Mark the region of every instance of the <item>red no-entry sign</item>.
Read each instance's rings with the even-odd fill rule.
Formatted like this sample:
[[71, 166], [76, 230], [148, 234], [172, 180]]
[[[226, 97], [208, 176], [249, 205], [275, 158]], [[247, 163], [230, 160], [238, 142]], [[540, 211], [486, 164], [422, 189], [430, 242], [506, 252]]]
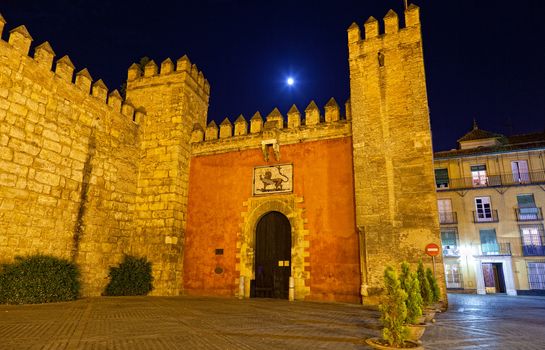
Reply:
[[425, 253], [429, 256], [434, 257], [439, 255], [440, 253], [440, 248], [437, 244], [433, 243], [429, 243], [431, 244], [426, 245], [425, 249]]

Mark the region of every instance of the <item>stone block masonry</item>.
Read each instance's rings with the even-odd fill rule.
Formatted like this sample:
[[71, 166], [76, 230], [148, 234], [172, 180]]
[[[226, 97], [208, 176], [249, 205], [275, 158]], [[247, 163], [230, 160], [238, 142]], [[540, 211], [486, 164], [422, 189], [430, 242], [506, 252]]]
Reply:
[[[423, 254], [426, 243], [440, 243], [437, 203], [434, 183], [433, 160], [419, 15], [419, 8], [411, 4], [405, 12], [406, 28], [399, 28], [397, 13], [390, 10], [384, 18], [385, 34], [379, 35], [379, 22], [371, 16], [364, 24], [365, 37], [362, 41], [359, 27], [354, 23], [348, 30], [352, 117], [352, 129], [356, 210], [356, 223], [359, 231], [362, 250], [362, 292], [365, 302], [374, 303], [381, 290], [384, 265], [394, 265], [404, 260], [416, 264], [420, 258], [431, 267], [431, 259]], [[443, 281], [443, 269], [438, 268], [438, 281]], [[445, 293], [445, 283], [441, 282], [441, 287]]]
[[[183, 230], [185, 224], [191, 128], [195, 122], [205, 123], [208, 100], [209, 84], [185, 56], [179, 60], [175, 71], [171, 60], [163, 62], [160, 76], [155, 76], [157, 68], [152, 61], [144, 70], [144, 76], [140, 78], [140, 68], [132, 66], [129, 70], [128, 96], [139, 109], [130, 102], [123, 100], [117, 91], [110, 92], [101, 80], [94, 82], [86, 68], [74, 75], [75, 66], [67, 55], [56, 61], [55, 72], [51, 71], [55, 54], [48, 42], [35, 47], [33, 57], [27, 56], [33, 39], [23, 25], [11, 30], [8, 42], [0, 41], [0, 227], [0, 261], [11, 261], [15, 256], [36, 253], [52, 254], [74, 260], [82, 268], [83, 296], [100, 295], [107, 281], [108, 267], [118, 264], [123, 254], [143, 255], [152, 261], [155, 280], [155, 293], [163, 295], [178, 294], [180, 289]], [[144, 116], [148, 109], [150, 118]]]
[[137, 137], [138, 127], [133, 121], [133, 116], [121, 113], [121, 98], [114, 92], [107, 100], [101, 80], [92, 85], [89, 73], [85, 70], [77, 74], [76, 83], [72, 83], [74, 67], [67, 56], [57, 61], [55, 73], [51, 71], [54, 52], [48, 42], [36, 47], [33, 59], [27, 55], [32, 39], [26, 28], [22, 26], [11, 30], [8, 43], [0, 40], [0, 258], [5, 263], [15, 256], [33, 253], [47, 253], [75, 260], [83, 271], [83, 295], [99, 295], [106, 280], [108, 267], [116, 263], [130, 242], [134, 229], [131, 208], [135, 200], [137, 165]]
[[135, 252], [148, 257], [154, 263], [155, 281], [155, 293], [162, 295], [177, 295], [182, 287], [184, 234], [186, 225], [189, 176], [189, 165], [191, 154], [190, 141], [191, 133], [194, 123], [205, 126], [210, 88], [203, 74], [184, 56], [177, 61], [176, 71], [170, 58], [162, 62], [160, 74], [156, 64], [151, 60], [144, 68], [144, 75], [140, 76], [140, 70], [132, 65], [128, 72], [127, 99], [138, 103], [146, 113], [146, 117], [140, 126], [138, 151], [140, 155], [136, 197], [134, 211], [135, 234], [133, 247]]

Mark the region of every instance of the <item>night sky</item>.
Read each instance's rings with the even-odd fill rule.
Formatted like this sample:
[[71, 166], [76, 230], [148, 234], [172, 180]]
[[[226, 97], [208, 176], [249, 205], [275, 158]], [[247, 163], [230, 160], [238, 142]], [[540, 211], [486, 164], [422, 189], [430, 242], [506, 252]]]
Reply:
[[[370, 15], [381, 19], [391, 7], [401, 15], [403, 10], [403, 0], [311, 1], [249, 1], [217, 0], [185, 1], [90, 1], [78, 0], [50, 1], [0, 0], [0, 12], [7, 22], [2, 38], [7, 39], [7, 31], [24, 23], [34, 39], [34, 46], [48, 40], [59, 58], [67, 53], [76, 66], [76, 72], [87, 67], [95, 80], [102, 78], [111, 90], [119, 87], [126, 78], [127, 68], [143, 56], [149, 56], [158, 64], [168, 57], [175, 60], [185, 54], [201, 69], [211, 85], [209, 118], [220, 122], [227, 116], [233, 121], [241, 113], [249, 119], [258, 109], [264, 117], [276, 106], [285, 115], [294, 102], [302, 112], [312, 99], [322, 108], [331, 96], [343, 105], [349, 95], [346, 30], [353, 21], [361, 25]], [[435, 151], [456, 148], [456, 140], [471, 129], [473, 117], [482, 129], [508, 134], [545, 131], [545, 0], [494, 1], [469, 1], [417, 0], [416, 4], [421, 7], [421, 15], [429, 102]], [[294, 76], [295, 85], [289, 89], [286, 83], [287, 76]]]

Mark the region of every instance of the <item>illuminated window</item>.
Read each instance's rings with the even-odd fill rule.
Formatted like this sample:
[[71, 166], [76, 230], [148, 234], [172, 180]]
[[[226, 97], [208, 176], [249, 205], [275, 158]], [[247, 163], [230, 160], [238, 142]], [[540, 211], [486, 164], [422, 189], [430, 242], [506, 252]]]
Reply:
[[478, 165], [474, 166], [471, 166], [472, 182], [474, 187], [488, 186], [488, 179], [486, 169], [486, 165]]

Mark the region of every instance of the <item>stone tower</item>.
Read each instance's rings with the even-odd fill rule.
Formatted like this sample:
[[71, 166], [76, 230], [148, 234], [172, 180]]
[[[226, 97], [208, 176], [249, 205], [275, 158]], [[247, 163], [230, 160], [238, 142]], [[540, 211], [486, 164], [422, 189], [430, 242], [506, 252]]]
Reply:
[[[356, 222], [360, 237], [360, 245], [363, 303], [374, 303], [381, 288], [384, 267], [405, 260], [415, 265], [420, 258], [431, 268], [431, 258], [423, 253], [428, 242], [440, 245], [439, 227], [433, 167], [433, 158], [419, 15], [419, 8], [411, 4], [405, 11], [405, 28], [400, 28], [397, 14], [391, 9], [384, 18], [384, 34], [379, 33], [379, 22], [371, 16], [364, 24], [365, 39], [361, 38], [359, 26], [354, 23], [348, 30], [354, 173], [356, 209]], [[437, 281], [443, 281], [442, 259], [437, 257]], [[445, 291], [444, 282], [441, 288]]]
[[134, 212], [136, 229], [132, 240], [132, 253], [148, 257], [153, 264], [155, 295], [175, 295], [180, 291], [182, 284], [184, 232], [186, 223], [189, 175], [189, 163], [191, 154], [190, 143], [191, 132], [195, 123], [205, 126], [210, 88], [202, 73], [184, 56], [178, 60], [176, 65], [169, 59], [162, 62], [159, 73], [156, 64], [151, 60], [143, 69], [143, 75], [136, 63], [128, 69], [127, 100], [145, 111], [145, 120], [136, 121], [140, 124], [138, 174]]

